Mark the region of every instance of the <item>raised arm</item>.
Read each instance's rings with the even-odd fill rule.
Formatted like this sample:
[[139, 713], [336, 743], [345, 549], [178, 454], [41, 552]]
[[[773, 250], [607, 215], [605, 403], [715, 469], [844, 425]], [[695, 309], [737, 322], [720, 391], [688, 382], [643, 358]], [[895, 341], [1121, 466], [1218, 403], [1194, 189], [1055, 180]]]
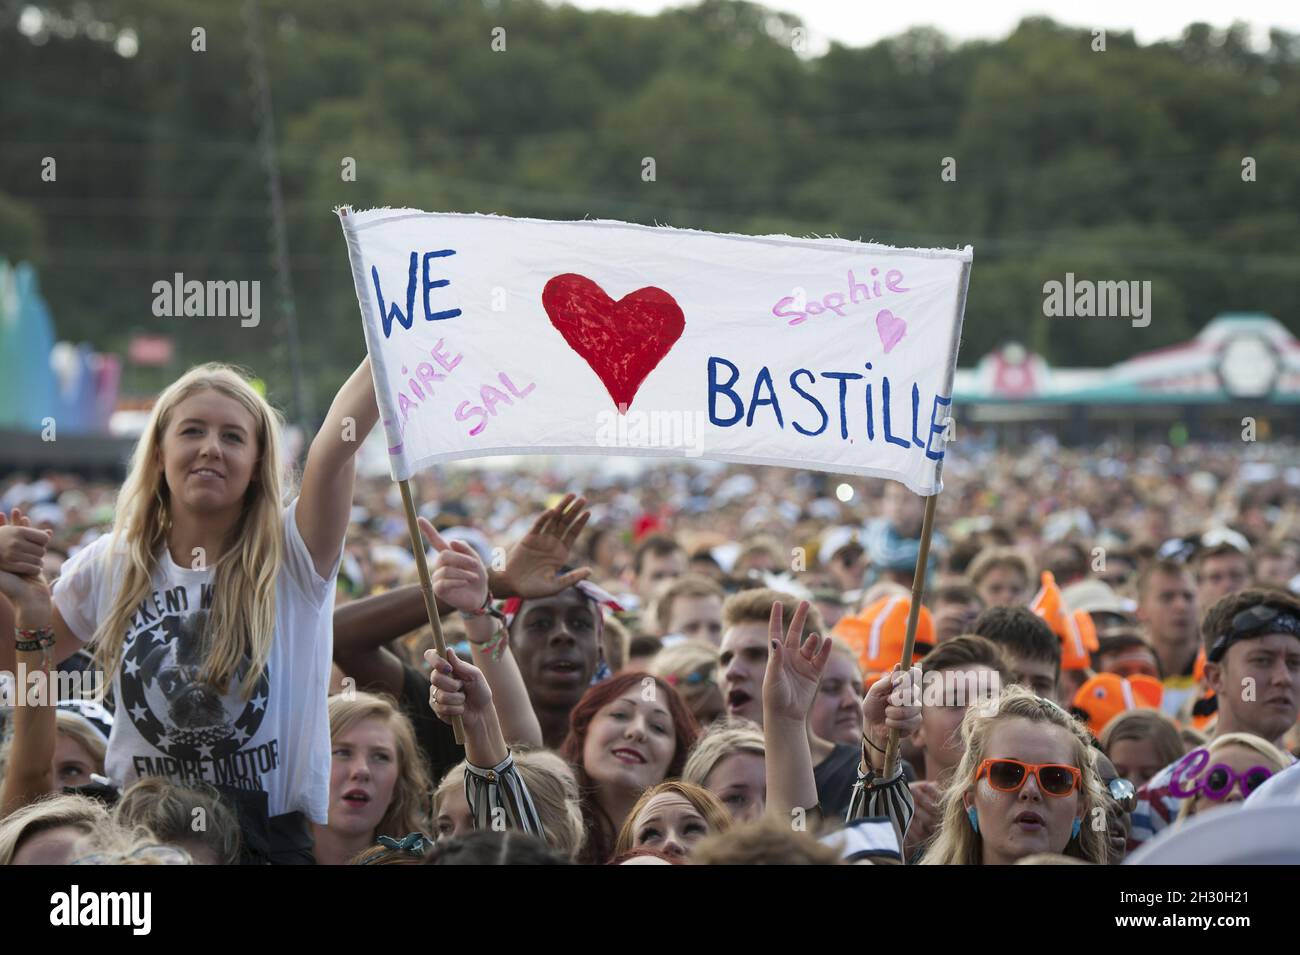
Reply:
[[[0, 641], [29, 674], [44, 674], [44, 685], [31, 697], [27, 680], [15, 680], [14, 733], [0, 798], [0, 818], [49, 793], [53, 788], [52, 765], [56, 739], [55, 701], [52, 697], [48, 671], [52, 663], [54, 614], [48, 586], [40, 574], [38, 559], [33, 573], [17, 574], [0, 569], [0, 593], [4, 594], [3, 632]], [[25, 518], [15, 509], [12, 526], [6, 527], [5, 517], [0, 513], [0, 529], [30, 531]], [[18, 640], [46, 645], [32, 650], [17, 649]], [[45, 536], [42, 531], [40, 535], [42, 554]], [[23, 569], [31, 570], [33, 565], [23, 564]]]
[[530, 703], [522, 676], [505, 640], [505, 634], [496, 635], [495, 619], [484, 612], [488, 595], [486, 570], [475, 551], [462, 541], [454, 541], [449, 545], [426, 519], [418, 518], [421, 531], [438, 552], [432, 579], [436, 595], [451, 606], [471, 616], [467, 623], [468, 638], [473, 646], [473, 657], [490, 689], [495, 715], [506, 740], [516, 743], [538, 746], [542, 745], [541, 729]]
[[10, 638], [16, 625], [17, 603], [30, 597], [50, 604], [51, 622], [56, 640], [53, 650], [53, 661], [57, 666], [82, 647], [81, 642], [67, 625], [51, 599], [49, 589], [43, 584], [29, 595], [27, 583], [39, 580], [49, 532], [31, 528], [30, 521], [15, 507], [8, 519], [0, 511], [0, 571], [12, 575], [9, 588], [0, 587], [0, 671], [15, 672], [18, 660], [15, 648]]
[[508, 550], [502, 572], [489, 571], [489, 584], [492, 594], [497, 598], [516, 597], [533, 599], [551, 596], [590, 576], [591, 570], [585, 566], [563, 574], [560, 570], [568, 561], [572, 547], [590, 517], [585, 499], [568, 493], [558, 504], [539, 515], [527, 534]]
[[473, 661], [483, 674], [493, 692], [493, 701], [504, 738], [511, 744], [540, 748], [545, 746], [539, 720], [531, 704], [523, 678], [506, 638], [506, 633], [491, 616], [470, 618], [466, 625]]
[[347, 603], [336, 610], [333, 616], [334, 641], [333, 646], [333, 660], [346, 675], [353, 677], [360, 686], [376, 688], [397, 698], [401, 695], [403, 680], [402, 662], [384, 645], [427, 623], [427, 613], [419, 585], [413, 585]]
[[905, 674], [897, 666], [894, 671], [883, 675], [872, 685], [863, 701], [864, 735], [858, 778], [847, 815], [848, 820], [869, 816], [886, 816], [893, 823], [901, 851], [914, 810], [913, 798], [902, 772], [901, 757], [891, 767], [884, 764], [890, 730], [898, 730], [901, 736], [913, 733], [919, 728], [921, 719], [920, 691], [922, 670], [915, 666]]
[[[49, 674], [40, 651], [17, 651], [17, 657], [27, 674], [43, 673], [44, 687], [38, 694], [31, 693], [28, 686], [19, 685], [14, 688], [20, 696], [12, 712], [13, 734], [8, 761], [0, 794], [0, 819], [18, 809], [47, 795], [52, 791], [54, 782], [52, 767], [57, 738], [56, 700], [52, 698]], [[36, 629], [32, 625], [37, 621], [27, 620], [25, 629]], [[15, 641], [7, 639], [7, 643], [12, 647]]]
[[326, 418], [310, 447], [304, 469], [296, 517], [299, 531], [311, 555], [317, 573], [324, 578], [332, 570], [340, 555], [352, 505], [356, 451], [379, 419], [368, 355], [338, 392]]
[[493, 705], [493, 693], [483, 673], [450, 650], [445, 660], [432, 650], [425, 654], [432, 666], [430, 706], [445, 723], [460, 715], [465, 730], [466, 772], [466, 797], [477, 828], [497, 828], [501, 825], [545, 837], [543, 827], [527, 786], [516, 770]]
[[767, 810], [785, 820], [795, 811], [807, 812], [819, 806], [807, 728], [807, 718], [831, 649], [830, 640], [813, 633], [800, 644], [803, 626], [810, 604], [806, 601], [800, 602], [784, 636], [782, 632], [783, 606], [778, 600], [773, 605], [769, 621], [770, 655], [763, 686], [763, 706]]
[[[334, 613], [334, 660], [345, 672], [362, 683], [383, 687], [394, 694], [400, 687], [400, 662], [382, 646], [429, 621], [420, 586], [414, 583], [370, 598], [349, 602]], [[560, 568], [568, 561], [572, 546], [589, 518], [584, 499], [568, 493], [556, 506], [540, 514], [526, 535], [508, 550], [502, 571], [487, 570], [490, 590], [494, 598], [522, 597], [530, 599], [551, 596], [589, 576], [590, 569], [584, 567], [562, 574]], [[484, 667], [490, 682], [513, 665], [513, 658], [503, 667]], [[516, 722], [502, 714], [509, 739], [516, 740], [512, 732]], [[454, 609], [435, 591], [440, 614]], [[431, 525], [421, 517], [421, 528]], [[521, 734], [516, 741], [525, 742]]]

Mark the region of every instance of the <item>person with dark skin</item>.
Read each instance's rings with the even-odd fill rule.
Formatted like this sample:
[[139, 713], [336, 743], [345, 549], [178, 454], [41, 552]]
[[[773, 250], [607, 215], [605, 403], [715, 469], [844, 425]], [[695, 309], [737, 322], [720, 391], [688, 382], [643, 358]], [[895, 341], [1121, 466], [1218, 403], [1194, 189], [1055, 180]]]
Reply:
[[[465, 757], [462, 749], [455, 744], [449, 726], [429, 718], [427, 677], [400, 660], [385, 644], [429, 622], [422, 592], [418, 583], [347, 604], [334, 611], [334, 662], [363, 689], [391, 694], [413, 719], [421, 746], [429, 757], [436, 776]], [[530, 597], [523, 609], [576, 593], [571, 586], [589, 575], [589, 568], [560, 572], [589, 516], [585, 499], [569, 495], [539, 516], [530, 531], [507, 554], [503, 571], [488, 571], [490, 592], [496, 598]], [[497, 695], [507, 701], [526, 700], [518, 691], [524, 655], [514, 656], [508, 646], [497, 661], [482, 647], [493, 637], [489, 629], [480, 634], [475, 630], [469, 634], [474, 663], [482, 668], [489, 683], [496, 683]], [[508, 741], [537, 744], [537, 729], [530, 712], [512, 713], [513, 706], [503, 706], [502, 727]], [[421, 518], [421, 530], [436, 545], [441, 539], [429, 523]], [[451, 610], [439, 602], [440, 614]], [[558, 734], [561, 741], [568, 726]], [[512, 688], [503, 694], [504, 683]], [[475, 618], [470, 625], [487, 618]]]
[[602, 614], [598, 602], [574, 586], [551, 596], [524, 600], [511, 623], [510, 639], [530, 699], [540, 725], [544, 745], [552, 749], [562, 744], [569, 731], [569, 714], [595, 678], [601, 659]]

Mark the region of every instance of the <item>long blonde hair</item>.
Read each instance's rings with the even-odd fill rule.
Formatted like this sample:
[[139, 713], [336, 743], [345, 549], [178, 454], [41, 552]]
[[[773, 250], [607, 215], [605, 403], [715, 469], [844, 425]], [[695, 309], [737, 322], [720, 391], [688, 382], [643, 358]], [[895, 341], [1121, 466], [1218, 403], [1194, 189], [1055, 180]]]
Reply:
[[329, 717], [331, 742], [367, 718], [380, 718], [393, 733], [398, 759], [398, 774], [388, 808], [376, 828], [375, 837], [383, 835], [399, 839], [412, 832], [430, 833], [428, 814], [432, 792], [432, 786], [425, 758], [417, 743], [410, 719], [400, 710], [391, 697], [363, 692], [355, 692], [349, 695], [338, 694], [329, 699]]
[[1081, 831], [1065, 846], [1064, 854], [1102, 865], [1106, 860], [1105, 830], [1092, 824], [1106, 805], [1089, 736], [1080, 724], [1059, 707], [1018, 685], [1006, 687], [999, 697], [971, 707], [963, 718], [961, 729], [965, 752], [942, 799], [940, 827], [921, 864], [980, 865], [983, 861], [983, 837], [971, 827], [963, 798], [973, 785], [976, 771], [984, 758], [989, 737], [998, 723], [1012, 719], [1024, 719], [1036, 724], [1050, 725], [1066, 730], [1072, 740], [1074, 752], [1071, 762], [1082, 772], [1079, 796], [1083, 808]]
[[238, 521], [228, 534], [225, 548], [215, 562], [211, 604], [204, 632], [205, 650], [200, 679], [225, 694], [247, 658], [250, 664], [242, 689], [248, 699], [266, 667], [274, 632], [276, 579], [283, 557], [281, 417], [235, 368], [217, 362], [194, 367], [161, 393], [133, 453], [130, 472], [118, 495], [112, 540], [104, 560], [122, 563], [124, 576], [109, 613], [96, 630], [95, 665], [112, 675], [120, 664], [130, 622], [140, 604], [147, 598], [171, 522], [170, 491], [160, 467], [163, 438], [176, 405], [195, 394], [211, 389], [238, 402], [254, 418], [259, 455]]

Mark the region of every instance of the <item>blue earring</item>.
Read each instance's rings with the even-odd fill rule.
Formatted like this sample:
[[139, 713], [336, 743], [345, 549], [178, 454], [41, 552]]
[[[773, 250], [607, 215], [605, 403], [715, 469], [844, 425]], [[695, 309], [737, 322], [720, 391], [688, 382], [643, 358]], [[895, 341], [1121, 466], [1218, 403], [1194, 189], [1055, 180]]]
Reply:
[[1081, 829], [1081, 819], [1077, 817], [1073, 820], [1071, 839], [1075, 839], [1079, 836]]
[[967, 813], [970, 824], [975, 833], [979, 833], [979, 828], [978, 819], [976, 810], [973, 806], [967, 809]]

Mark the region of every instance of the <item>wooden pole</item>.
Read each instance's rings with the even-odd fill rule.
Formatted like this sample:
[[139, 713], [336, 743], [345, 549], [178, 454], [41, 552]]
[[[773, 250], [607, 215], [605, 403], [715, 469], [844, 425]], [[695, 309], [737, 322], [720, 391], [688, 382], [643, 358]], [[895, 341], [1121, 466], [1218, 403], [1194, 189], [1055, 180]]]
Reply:
[[[937, 493], [926, 498], [918, 556], [916, 564], [904, 645], [900, 662], [901, 669], [905, 672], [911, 668], [922, 597], [924, 591], [937, 497]], [[890, 773], [899, 756], [899, 732], [891, 728], [888, 738], [883, 773]], [[920, 688], [916, 687], [913, 692], [919, 692]]]
[[[426, 551], [417, 520], [417, 516], [408, 480], [399, 480], [399, 486], [407, 519], [411, 544], [416, 561], [427, 613], [433, 632], [435, 644], [438, 653], [444, 660], [448, 655], [426, 559]], [[464, 741], [463, 723], [461, 717], [457, 716], [452, 719], [452, 726], [456, 742], [463, 745]]]

